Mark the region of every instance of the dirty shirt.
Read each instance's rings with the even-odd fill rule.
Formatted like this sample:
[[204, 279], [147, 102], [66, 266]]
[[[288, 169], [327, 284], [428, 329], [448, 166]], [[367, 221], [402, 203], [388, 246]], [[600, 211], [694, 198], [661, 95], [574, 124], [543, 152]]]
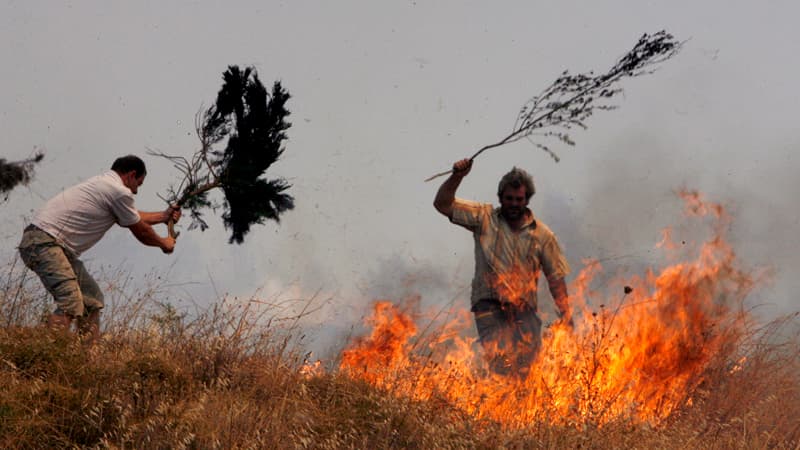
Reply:
[[543, 223], [535, 219], [531, 211], [526, 208], [526, 220], [520, 230], [514, 231], [500, 214], [500, 209], [488, 204], [475, 202], [456, 198], [454, 203], [451, 222], [467, 229], [473, 233], [475, 248], [475, 273], [472, 282], [471, 302], [473, 305], [482, 299], [496, 299], [513, 303], [524, 302], [536, 310], [538, 305], [537, 292], [539, 274], [543, 271], [547, 278], [553, 280], [565, 277], [569, 273], [570, 269], [553, 232]]
[[37, 212], [32, 221], [33, 224], [53, 237], [58, 243], [77, 256], [84, 252], [97, 243], [111, 226], [116, 223], [125, 228], [139, 222], [140, 217], [134, 205], [134, 197], [129, 188], [124, 185], [120, 176], [113, 169], [102, 174], [91, 178], [79, 184], [66, 189], [52, 198]]

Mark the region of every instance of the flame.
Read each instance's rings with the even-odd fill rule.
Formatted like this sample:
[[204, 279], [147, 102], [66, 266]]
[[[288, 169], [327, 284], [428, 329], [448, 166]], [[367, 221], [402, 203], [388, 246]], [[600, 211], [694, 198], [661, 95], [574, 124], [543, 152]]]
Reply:
[[[701, 386], [715, 368], [742, 364], [734, 352], [749, 318], [740, 306], [756, 283], [750, 274], [739, 268], [732, 248], [723, 237], [731, 219], [721, 205], [706, 201], [698, 192], [680, 192], [688, 217], [711, 217], [713, 232], [692, 258], [626, 280], [618, 278], [599, 292], [588, 287], [602, 268], [596, 261], [586, 261], [570, 287], [570, 302], [576, 314], [574, 331], [560, 324], [544, 329], [542, 347], [526, 378], [500, 376], [489, 371], [474, 337], [472, 315], [460, 309], [434, 333], [428, 330], [418, 336], [417, 318], [388, 301], [376, 302], [368, 323], [372, 328], [371, 335], [354, 340], [343, 354], [339, 370], [400, 395], [418, 399], [444, 399], [476, 417], [493, 419], [509, 427], [524, 427], [538, 420], [553, 423], [602, 425], [619, 419], [658, 425], [681, 407], [691, 407]], [[527, 272], [518, 271], [500, 276], [510, 299], [536, 286]], [[659, 247], [666, 252], [672, 250], [668, 231]]]
[[507, 272], [498, 274], [490, 282], [500, 298], [505, 300], [517, 306], [521, 306], [524, 301], [537, 291], [539, 274], [531, 269], [517, 265]]
[[388, 301], [378, 301], [373, 304], [373, 314], [365, 322], [373, 328], [370, 336], [356, 338], [353, 344], [353, 349], [343, 351], [341, 365], [353, 369], [364, 368], [358, 375], [367, 381], [377, 385], [384, 385], [384, 376], [370, 369], [374, 367], [383, 367], [384, 371], [389, 373], [407, 366], [412, 363], [408, 358], [410, 351], [410, 340], [418, 331], [413, 319]]

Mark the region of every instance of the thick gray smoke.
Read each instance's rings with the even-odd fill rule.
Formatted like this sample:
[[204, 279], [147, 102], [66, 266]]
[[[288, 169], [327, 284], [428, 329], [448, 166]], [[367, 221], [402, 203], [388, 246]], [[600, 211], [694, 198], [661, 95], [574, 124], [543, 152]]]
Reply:
[[[643, 274], [648, 267], [655, 267], [664, 262], [662, 251], [655, 249], [662, 229], [672, 226], [677, 244], [691, 246], [708, 236], [709, 229], [700, 221], [682, 217], [683, 203], [676, 193], [681, 189], [699, 190], [708, 201], [721, 203], [732, 217], [726, 237], [735, 250], [742, 265], [758, 273], [771, 274], [750, 297], [749, 303], [767, 318], [796, 310], [795, 292], [800, 288], [800, 282], [793, 274], [800, 270], [800, 210], [797, 206], [796, 194], [800, 192], [800, 179], [792, 175], [793, 167], [776, 160], [748, 166], [719, 154], [703, 159], [702, 167], [693, 162], [691, 154], [658, 143], [634, 131], [612, 148], [603, 149], [602, 157], [590, 158], [592, 188], [574, 202], [562, 193], [542, 193], [540, 214], [557, 233], [574, 269], [578, 268], [582, 259], [598, 259], [606, 270], [596, 281], [601, 282], [617, 274]], [[743, 150], [727, 149], [733, 155]]]

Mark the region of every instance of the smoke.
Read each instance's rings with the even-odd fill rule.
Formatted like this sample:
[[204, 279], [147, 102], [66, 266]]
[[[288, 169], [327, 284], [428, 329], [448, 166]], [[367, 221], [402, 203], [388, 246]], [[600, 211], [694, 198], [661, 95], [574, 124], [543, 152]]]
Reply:
[[800, 269], [800, 258], [796, 250], [800, 245], [800, 211], [796, 206], [796, 193], [800, 192], [800, 179], [793, 175], [792, 156], [788, 150], [778, 150], [767, 160], [756, 163], [731, 156], [748, 153], [740, 149], [708, 149], [707, 154], [699, 155], [641, 132], [627, 133], [607, 148], [601, 149], [585, 160], [585, 165], [570, 170], [584, 171], [589, 186], [584, 192], [572, 193], [543, 191], [537, 214], [555, 231], [575, 273], [584, 259], [599, 260], [605, 271], [595, 281], [600, 284], [618, 274], [638, 274], [663, 262], [664, 253], [655, 248], [664, 228], [672, 227], [676, 243], [690, 248], [693, 243], [701, 241], [706, 230], [698, 223], [686, 221], [682, 218], [683, 203], [675, 193], [681, 189], [698, 189], [709, 200], [721, 203], [733, 218], [727, 236], [746, 268], [774, 273], [771, 280], [751, 296], [749, 304], [762, 306], [767, 319], [793, 311], [794, 295], [800, 287], [800, 281], [791, 275]]
[[436, 265], [430, 262], [417, 260], [398, 254], [394, 254], [378, 261], [375, 265], [370, 267], [362, 281], [363, 292], [366, 297], [372, 299], [403, 300], [420, 297], [421, 305], [441, 305], [453, 302], [454, 280], [446, 274], [441, 265]]

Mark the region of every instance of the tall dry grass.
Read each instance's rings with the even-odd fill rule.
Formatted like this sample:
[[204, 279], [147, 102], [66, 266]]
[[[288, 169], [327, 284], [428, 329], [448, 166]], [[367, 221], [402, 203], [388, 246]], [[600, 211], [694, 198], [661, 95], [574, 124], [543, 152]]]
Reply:
[[39, 324], [52, 305], [35, 278], [14, 261], [3, 268], [0, 302], [0, 447], [5, 448], [377, 448], [670, 448], [800, 448], [800, 345], [795, 334], [786, 332], [797, 323], [788, 318], [751, 331], [736, 353], [742, 356], [738, 364], [719, 365], [695, 395], [693, 404], [674, 414], [666, 424], [656, 427], [633, 423], [613, 423], [598, 427], [587, 424], [566, 427], [540, 422], [512, 430], [500, 423], [475, 419], [442, 400], [413, 401], [350, 378], [332, 368], [310, 369], [292, 317], [278, 316], [272, 309], [224, 299], [205, 309], [183, 312], [166, 302], [166, 293], [155, 276], [147, 287], [135, 287], [124, 273], [112, 272], [101, 283], [106, 288], [108, 304], [104, 317], [104, 337], [93, 347], [86, 346], [73, 334], [52, 331]]

